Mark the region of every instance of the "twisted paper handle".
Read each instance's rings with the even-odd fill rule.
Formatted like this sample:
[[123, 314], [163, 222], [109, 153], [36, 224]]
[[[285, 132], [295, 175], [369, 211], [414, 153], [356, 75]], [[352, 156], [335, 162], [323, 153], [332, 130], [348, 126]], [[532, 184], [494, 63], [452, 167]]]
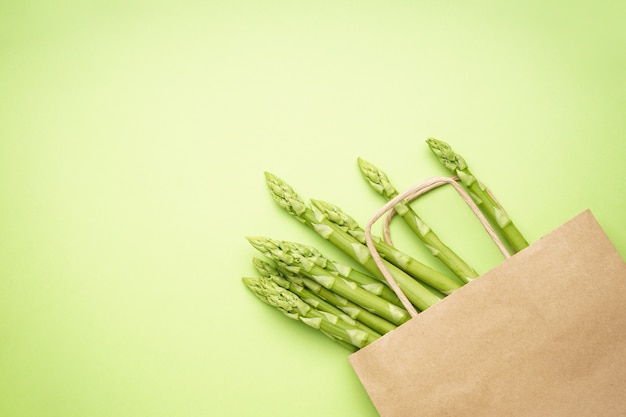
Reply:
[[365, 237], [366, 243], [374, 261], [392, 290], [394, 291], [406, 309], [412, 317], [417, 316], [418, 312], [403, 292], [385, 265], [381, 256], [377, 250], [374, 243], [371, 232], [372, 226], [386, 213], [388, 213], [384, 224], [384, 238], [387, 243], [391, 245], [391, 238], [389, 230], [389, 224], [392, 218], [395, 214], [394, 206], [401, 202], [409, 202], [429, 191], [442, 185], [451, 184], [474, 213], [505, 258], [509, 258], [511, 255], [488, 221], [474, 202], [471, 197], [458, 183], [458, 177], [454, 176], [452, 177], [433, 177], [408, 189], [391, 200], [377, 211], [366, 225], [365, 232]]

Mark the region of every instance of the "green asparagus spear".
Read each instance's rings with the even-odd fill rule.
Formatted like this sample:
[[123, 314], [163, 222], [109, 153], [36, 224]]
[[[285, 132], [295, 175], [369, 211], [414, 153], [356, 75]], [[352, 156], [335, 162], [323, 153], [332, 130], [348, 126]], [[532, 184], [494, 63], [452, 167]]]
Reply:
[[[290, 186], [278, 177], [270, 173], [265, 172], [266, 181], [272, 197], [277, 204], [301, 222], [310, 227], [322, 237], [330, 242], [347, 254], [367, 269], [371, 274], [380, 279], [384, 279], [372, 257], [366, 245], [349, 234], [330, 221], [318, 210], [314, 212]], [[385, 265], [406, 296], [417, 309], [424, 310], [442, 299], [444, 294], [437, 294], [418, 282], [404, 271], [385, 260]]]
[[[396, 212], [431, 252], [435, 256], [455, 274], [459, 278], [465, 283], [477, 277], [478, 273], [472, 268], [450, 248], [444, 244], [432, 229], [413, 209], [408, 203], [402, 201], [393, 206]], [[400, 195], [391, 183], [386, 173], [362, 158], [358, 158], [358, 165], [363, 176], [371, 187], [389, 201]]]
[[260, 278], [243, 278], [244, 284], [261, 300], [277, 309], [288, 317], [294, 319], [299, 320], [308, 325], [321, 331], [326, 335], [341, 342], [350, 344], [356, 348], [362, 348], [378, 338], [369, 333], [348, 324], [332, 314], [319, 311], [303, 301], [295, 294], [277, 284], [272, 280]]
[[409, 313], [404, 309], [383, 299], [365, 290], [355, 283], [326, 270], [315, 263], [306, 253], [312, 251], [311, 247], [293, 242], [280, 241], [264, 237], [248, 237], [249, 242], [259, 251], [282, 268], [305, 275], [323, 286], [397, 325], [404, 323], [410, 319]]
[[278, 268], [285, 278], [297, 285], [304, 287], [316, 294], [333, 305], [337, 307], [350, 317], [360, 322], [381, 334], [385, 334], [398, 327], [392, 323], [328, 289], [322, 286], [315, 281], [299, 274], [280, 267]]
[[[304, 301], [312, 307], [327, 313], [333, 314], [343, 321], [364, 331], [371, 333], [373, 336], [380, 337], [381, 334], [377, 332], [358, 320], [357, 318], [350, 315], [319, 295], [319, 291], [316, 293], [297, 283], [285, 276], [285, 274], [275, 267], [267, 262], [258, 258], [253, 258], [253, 264], [263, 278], [272, 280], [282, 287], [289, 290], [297, 295]], [[349, 301], [342, 297], [341, 305]], [[396, 327], [389, 323], [391, 327], [389, 331]]]
[[528, 243], [504, 209], [490, 194], [487, 189], [473, 174], [469, 169], [467, 164], [463, 157], [457, 153], [453, 151], [450, 145], [443, 141], [432, 138], [428, 138], [426, 142], [432, 151], [439, 159], [442, 165], [457, 175], [463, 184], [468, 190], [472, 198], [484, 214], [498, 226], [507, 240], [516, 252], [528, 246]]
[[[374, 244], [382, 257], [415, 278], [442, 292], [444, 294], [448, 294], [462, 286], [462, 283], [426, 265], [407, 254], [390, 245], [385, 242], [380, 237], [372, 236]], [[327, 219], [363, 244], [365, 244], [365, 232], [353, 218], [348, 215], [335, 205], [318, 200], [312, 200], [313, 206], [324, 214]]]
[[378, 279], [354, 269], [347, 265], [328, 259], [319, 251], [311, 246], [307, 246], [305, 251], [305, 246], [299, 246], [303, 251], [299, 254], [320, 267], [356, 283], [364, 289], [374, 294], [379, 296], [388, 301], [401, 307], [402, 305], [396, 294], [386, 285]]

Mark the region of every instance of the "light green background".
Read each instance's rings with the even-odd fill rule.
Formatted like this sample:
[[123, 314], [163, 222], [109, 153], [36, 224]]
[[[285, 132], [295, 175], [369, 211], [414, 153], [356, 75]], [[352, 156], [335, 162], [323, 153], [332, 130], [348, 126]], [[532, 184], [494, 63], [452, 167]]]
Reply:
[[[263, 171], [270, 171], [289, 181], [303, 196], [332, 201], [364, 223], [382, 203], [360, 178], [355, 162], [358, 155], [384, 168], [400, 189], [443, 172], [423, 142], [429, 135], [448, 141], [466, 157], [476, 174], [493, 189], [527, 237], [533, 241], [586, 208], [591, 208], [623, 256], [626, 252], [624, 179], [626, 148], [626, 10], [623, 1], [504, 2], [500, 1], [220, 1], [2, 1], [0, 10], [0, 415], [7, 417], [377, 416], [347, 360], [348, 351], [258, 302], [239, 281], [254, 273], [250, 260], [256, 254], [244, 236], [263, 235], [326, 247], [317, 237], [275, 206], [265, 188]], [[416, 203], [440, 234], [482, 273], [501, 259], [459, 200], [443, 189]], [[410, 243], [400, 229], [399, 244]]]

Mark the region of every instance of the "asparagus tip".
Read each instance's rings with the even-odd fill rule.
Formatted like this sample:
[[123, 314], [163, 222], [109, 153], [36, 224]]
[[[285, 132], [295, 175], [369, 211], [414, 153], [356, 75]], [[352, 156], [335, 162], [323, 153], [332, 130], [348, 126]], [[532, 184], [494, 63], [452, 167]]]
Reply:
[[374, 190], [388, 199], [395, 197], [398, 193], [391, 183], [386, 173], [371, 163], [362, 159], [359, 159], [359, 167], [362, 175]]
[[453, 151], [453, 150], [449, 144], [443, 141], [431, 137], [425, 141], [431, 150], [439, 159], [446, 168], [454, 172], [461, 170], [467, 169], [467, 165], [464, 159], [460, 155]]
[[272, 197], [277, 204], [302, 222], [306, 222], [305, 217], [306, 217], [308, 208], [306, 204], [291, 186], [277, 176], [265, 170], [264, 176], [265, 174], [266, 183], [270, 191]]
[[243, 277], [242, 279], [243, 283], [247, 286], [253, 285], [256, 279], [257, 278]]
[[269, 240], [268, 238], [259, 236], [247, 236], [246, 239], [253, 247], [257, 249], [262, 251]]

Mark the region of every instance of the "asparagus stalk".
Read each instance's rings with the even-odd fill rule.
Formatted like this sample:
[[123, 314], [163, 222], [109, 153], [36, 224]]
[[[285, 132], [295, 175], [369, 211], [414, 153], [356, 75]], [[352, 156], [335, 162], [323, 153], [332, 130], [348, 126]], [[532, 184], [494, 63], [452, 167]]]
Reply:
[[341, 320], [335, 315], [319, 311], [303, 301], [295, 294], [277, 284], [272, 280], [260, 278], [243, 278], [244, 284], [261, 300], [277, 309], [288, 317], [294, 319], [299, 320], [313, 328], [317, 329], [333, 339], [342, 342], [342, 344], [349, 344], [358, 349], [367, 345], [378, 338], [372, 335], [372, 334], [359, 329]]
[[264, 237], [248, 237], [249, 242], [258, 250], [282, 268], [305, 275], [324, 287], [346, 298], [368, 310], [386, 319], [394, 324], [399, 325], [409, 320], [410, 316], [406, 310], [375, 295], [360, 287], [355, 283], [326, 270], [318, 265], [306, 255], [313, 249], [307, 246], [293, 242], [280, 241]]
[[402, 306], [401, 302], [391, 288], [390, 288], [380, 280], [376, 278], [352, 268], [349, 266], [333, 261], [328, 260], [324, 268], [341, 276], [357, 283], [363, 288], [368, 291], [383, 298], [388, 301], [399, 306]]
[[[463, 284], [456, 280], [428, 266], [385, 242], [380, 237], [372, 236], [376, 248], [382, 257], [409, 274], [441, 292], [444, 294], [448, 294], [461, 287]], [[348, 215], [335, 205], [318, 200], [312, 200], [314, 207], [321, 211], [326, 217], [330, 221], [363, 244], [365, 244], [365, 232], [353, 218]]]
[[[301, 299], [312, 307], [327, 313], [333, 314], [343, 321], [347, 323], [371, 334], [376, 337], [380, 337], [382, 333], [379, 333], [358, 320], [325, 299], [316, 293], [291, 280], [282, 272], [267, 262], [258, 258], [253, 258], [253, 264], [263, 278], [272, 280], [282, 287], [298, 295]], [[349, 301], [342, 297], [341, 303], [344, 304]], [[390, 329], [385, 331], [386, 332], [396, 327], [390, 323]]]
[[[403, 201], [393, 206], [396, 212], [431, 252], [435, 256], [459, 278], [465, 283], [477, 277], [478, 273], [472, 268], [450, 248], [444, 244], [432, 229], [413, 209], [409, 204]], [[386, 173], [364, 159], [358, 158], [358, 165], [363, 176], [371, 187], [381, 195], [388, 201], [392, 200], [399, 195], [398, 191], [391, 183]]]
[[305, 258], [309, 261], [326, 270], [356, 283], [364, 289], [396, 305], [402, 306], [401, 302], [393, 291], [380, 280], [356, 270], [344, 264], [328, 259], [318, 250], [310, 246], [299, 245], [300, 252], [299, 255]]
[[[272, 197], [277, 204], [302, 223], [310, 227], [319, 235], [333, 244], [363, 266], [376, 277], [382, 280], [384, 279], [372, 257], [366, 245], [349, 234], [330, 221], [318, 209], [315, 213], [290, 186], [278, 177], [270, 173], [265, 172], [266, 181]], [[417, 309], [424, 310], [442, 299], [444, 294], [435, 294], [404, 271], [389, 262], [385, 261], [386, 266], [406, 296]]]
[[337, 307], [350, 317], [360, 322], [369, 327], [378, 333], [385, 334], [396, 328], [397, 326], [381, 317], [369, 311], [347, 299], [322, 286], [313, 280], [283, 268], [278, 268], [285, 278], [299, 286], [305, 287], [312, 292], [318, 295], [325, 300]]
[[484, 184], [479, 181], [469, 169], [467, 164], [463, 157], [457, 153], [453, 151], [450, 145], [443, 141], [432, 138], [428, 138], [426, 142], [432, 151], [438, 158], [444, 167], [455, 173], [459, 178], [464, 186], [468, 189], [472, 198], [484, 214], [498, 226], [507, 240], [515, 251], [521, 250], [528, 246], [528, 243], [504, 209], [490, 194]]

